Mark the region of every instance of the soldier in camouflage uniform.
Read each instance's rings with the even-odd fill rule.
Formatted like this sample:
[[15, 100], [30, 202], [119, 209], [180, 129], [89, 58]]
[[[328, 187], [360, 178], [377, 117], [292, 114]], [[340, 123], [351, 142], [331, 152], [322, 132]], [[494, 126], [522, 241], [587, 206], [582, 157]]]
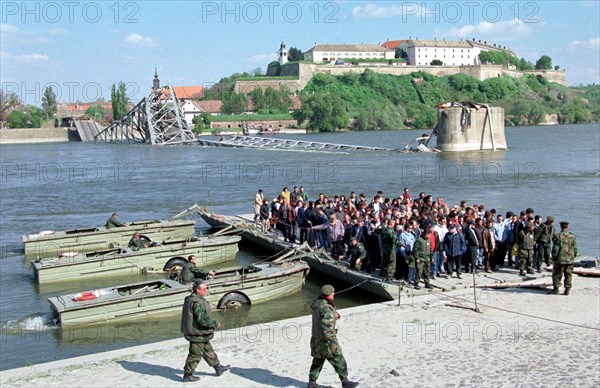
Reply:
[[196, 259], [195, 255], [190, 255], [187, 262], [183, 264], [181, 271], [178, 277], [178, 281], [183, 284], [189, 283], [195, 280], [206, 280], [209, 276], [213, 276], [217, 275], [215, 271], [207, 271], [196, 267]]
[[382, 269], [381, 274], [385, 280], [392, 280], [395, 273], [396, 261], [396, 253], [398, 242], [398, 237], [395, 231], [395, 221], [391, 219], [387, 222], [387, 226], [381, 230], [380, 234], [382, 253]]
[[367, 254], [366, 250], [363, 245], [364, 244], [359, 243], [357, 237], [353, 236], [350, 241], [350, 244], [344, 256], [344, 258], [350, 262], [350, 268], [360, 271], [365, 263]]
[[578, 253], [577, 245], [575, 236], [568, 230], [569, 223], [565, 221], [560, 222], [561, 232], [553, 236], [553, 240], [554, 246], [552, 251], [553, 267], [553, 287], [552, 294], [559, 294], [561, 279], [564, 273], [564, 294], [569, 295], [572, 284], [572, 273], [574, 260]]
[[319, 297], [312, 302], [312, 334], [310, 343], [311, 347], [311, 355], [313, 359], [309, 374], [309, 379], [308, 388], [318, 388], [317, 380], [324, 364], [326, 360], [334, 367], [335, 371], [339, 376], [341, 380], [343, 388], [351, 388], [356, 387], [359, 383], [348, 380], [348, 368], [340, 346], [337, 340], [336, 320], [340, 318], [333, 303], [335, 290], [333, 286], [329, 285], [324, 285], [321, 289], [321, 293]]
[[214, 351], [210, 342], [214, 335], [215, 330], [221, 327], [220, 323], [216, 322], [211, 316], [211, 308], [209, 303], [204, 297], [208, 289], [208, 285], [201, 281], [194, 282], [191, 294], [185, 298], [182, 312], [181, 331], [184, 335], [185, 339], [190, 342], [189, 351], [184, 368], [183, 382], [193, 382], [200, 379], [192, 374], [199, 362], [203, 359], [214, 369], [218, 377], [230, 368], [229, 364], [225, 366], [220, 364], [218, 357]]
[[114, 228], [127, 226], [127, 224], [126, 223], [122, 223], [117, 220], [117, 216], [118, 217], [117, 213], [113, 213], [106, 223], [105, 226], [106, 229], [110, 229]]
[[520, 231], [517, 236], [516, 242], [518, 246], [518, 252], [520, 259], [520, 271], [519, 275], [525, 275], [525, 271], [529, 274], [533, 274], [533, 258], [534, 254], [535, 238], [533, 230], [534, 225], [530, 222], [528, 222], [525, 229]]
[[431, 288], [430, 284], [429, 275], [431, 266], [432, 254], [431, 243], [429, 237], [432, 231], [429, 227], [426, 227], [424, 232], [415, 242], [412, 253], [412, 260], [414, 260], [416, 271], [414, 282], [415, 289], [419, 289], [419, 282], [422, 277], [425, 284], [425, 288]]
[[552, 240], [555, 233], [555, 229], [553, 224], [554, 220], [554, 216], [548, 216], [547, 221], [538, 228], [538, 233], [536, 238], [538, 245], [538, 271], [539, 273], [542, 267], [542, 263], [545, 263], [548, 267], [550, 264], [552, 244]]

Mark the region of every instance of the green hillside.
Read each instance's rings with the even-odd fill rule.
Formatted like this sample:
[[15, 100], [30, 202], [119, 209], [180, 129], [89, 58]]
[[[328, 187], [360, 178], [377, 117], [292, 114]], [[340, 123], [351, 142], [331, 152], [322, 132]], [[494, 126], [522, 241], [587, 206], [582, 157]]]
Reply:
[[514, 78], [507, 76], [480, 81], [472, 77], [461, 74], [450, 76], [438, 77], [422, 72], [413, 73], [408, 76], [400, 76], [380, 74], [367, 70], [362, 74], [349, 73], [341, 76], [317, 74], [299, 95], [304, 107], [295, 116], [296, 120], [307, 121], [309, 128], [328, 131], [336, 129], [330, 123], [337, 121], [327, 117], [329, 123], [318, 123], [325, 116], [335, 113], [341, 115], [338, 122], [349, 122], [352, 118], [352, 128], [359, 130], [416, 128], [432, 128], [436, 121], [436, 104], [451, 101], [469, 101], [500, 106], [505, 109], [506, 125], [535, 125], [544, 121], [546, 114], [558, 114], [562, 123], [581, 123], [599, 120], [600, 114], [599, 109], [600, 91], [599, 87], [571, 88], [549, 82], [544, 77], [529, 75], [519, 78]]

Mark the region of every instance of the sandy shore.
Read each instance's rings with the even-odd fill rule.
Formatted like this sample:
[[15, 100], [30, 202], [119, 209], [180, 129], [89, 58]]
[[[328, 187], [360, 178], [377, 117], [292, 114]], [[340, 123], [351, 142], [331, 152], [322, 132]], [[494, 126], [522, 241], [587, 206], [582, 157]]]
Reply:
[[[527, 386], [574, 386], [591, 387], [600, 385], [600, 279], [575, 276], [572, 296], [548, 295], [543, 291], [522, 289], [494, 290], [478, 290], [477, 297], [482, 314], [473, 311], [472, 290], [423, 296], [412, 299], [403, 299], [400, 307], [397, 302], [357, 307], [341, 310], [338, 336], [349, 365], [350, 377], [366, 387]], [[310, 316], [218, 332], [213, 343], [222, 363], [232, 364], [231, 371], [218, 378], [203, 361], [195, 373], [201, 377], [200, 382], [184, 384], [188, 386], [232, 387], [305, 387], [311, 361], [309, 348], [310, 332]], [[57, 386], [66, 387], [89, 386], [180, 386], [183, 366], [187, 353], [187, 342], [183, 338], [0, 372], [1, 387], [26, 386]], [[342, 386], [330, 365], [326, 364], [319, 380], [320, 385]]]

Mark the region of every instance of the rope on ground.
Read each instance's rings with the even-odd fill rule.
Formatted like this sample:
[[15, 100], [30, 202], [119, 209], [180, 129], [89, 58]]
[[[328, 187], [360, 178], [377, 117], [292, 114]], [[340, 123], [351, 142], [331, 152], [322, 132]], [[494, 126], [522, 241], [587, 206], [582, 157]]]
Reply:
[[[481, 306], [506, 312], [527, 317], [546, 321], [561, 324], [587, 329], [593, 330], [600, 331], [600, 328], [592, 327], [558, 320], [524, 313], [486, 304], [478, 303]], [[439, 292], [432, 291], [432, 294], [446, 298], [453, 299], [464, 302], [471, 302], [470, 300], [463, 298]]]
[[344, 289], [340, 291], [336, 291], [335, 294], [340, 294], [344, 292], [346, 292], [352, 289], [360, 286], [365, 283], [369, 281], [369, 279], [367, 279], [359, 283], [354, 285], [348, 288]]

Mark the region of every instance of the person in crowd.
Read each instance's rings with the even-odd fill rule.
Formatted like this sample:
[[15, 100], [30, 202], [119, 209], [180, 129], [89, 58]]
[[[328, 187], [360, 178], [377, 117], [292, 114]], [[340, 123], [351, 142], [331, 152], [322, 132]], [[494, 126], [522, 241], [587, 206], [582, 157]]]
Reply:
[[538, 246], [538, 269], [541, 270], [543, 262], [548, 268], [550, 265], [551, 254], [552, 246], [552, 240], [554, 236], [555, 232], [554, 223], [554, 216], [548, 216], [545, 223], [542, 224], [538, 230], [538, 234], [536, 239]]
[[458, 279], [461, 279], [461, 264], [460, 260], [467, 248], [464, 236], [461, 232], [458, 232], [455, 224], [450, 224], [448, 227], [448, 232], [444, 238], [443, 243], [443, 248], [447, 258], [447, 273], [450, 278], [452, 277], [454, 271], [456, 271]]
[[262, 206], [264, 198], [263, 191], [262, 189], [258, 189], [258, 191], [255, 196], [254, 203], [253, 201], [254, 215], [254, 220], [255, 222], [259, 222], [260, 218], [260, 207]]
[[484, 255], [483, 263], [485, 272], [487, 273], [491, 273], [494, 262], [494, 258], [496, 243], [493, 227], [494, 223], [491, 217], [486, 222], [486, 227], [483, 232], [482, 236]]
[[415, 274], [414, 285], [415, 289], [419, 289], [419, 283], [422, 279], [425, 284], [425, 288], [431, 288], [429, 276], [432, 257], [432, 251], [431, 242], [429, 237], [433, 230], [433, 227], [427, 227], [420, 237], [415, 242], [412, 253], [415, 267]]
[[351, 269], [355, 269], [360, 271], [363, 268], [367, 268], [365, 267], [362, 266], [368, 261], [366, 250], [363, 245], [358, 241], [357, 237], [353, 236], [350, 240], [350, 243], [343, 258], [349, 262]]
[[535, 241], [535, 237], [533, 229], [534, 227], [533, 223], [528, 222], [525, 229], [520, 231], [518, 235], [517, 234], [516, 245], [518, 246], [518, 250], [520, 259], [520, 270], [519, 275], [523, 276], [525, 273], [530, 274], [534, 274], [533, 267], [533, 258]]
[[264, 198], [259, 210], [260, 223], [262, 228], [262, 231], [266, 233], [270, 231], [270, 221], [269, 223], [270, 215], [270, 209], [269, 205], [268, 200], [267, 198]]

